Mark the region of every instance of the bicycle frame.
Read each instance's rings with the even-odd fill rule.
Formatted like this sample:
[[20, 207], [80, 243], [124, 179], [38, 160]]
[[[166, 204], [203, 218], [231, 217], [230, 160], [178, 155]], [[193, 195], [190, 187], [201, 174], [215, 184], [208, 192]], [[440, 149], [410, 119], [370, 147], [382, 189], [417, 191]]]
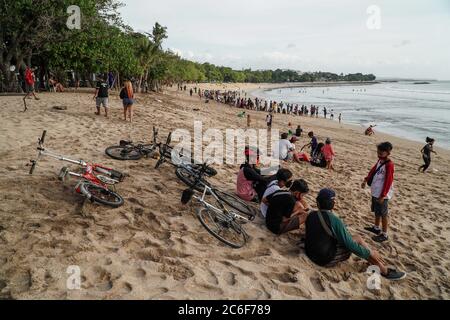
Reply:
[[[213, 210], [218, 213], [225, 213], [229, 219], [228, 221], [232, 221], [237, 219], [241, 220], [250, 221], [248, 218], [229, 210], [223, 205], [221, 201], [217, 196], [212, 188], [206, 185], [204, 185], [205, 188], [202, 194], [202, 196], [198, 196], [194, 195], [192, 197], [199, 202], [206, 208]], [[212, 205], [205, 200], [205, 198], [208, 194], [208, 193], [214, 197], [221, 207], [222, 208], [218, 208], [213, 205]]]

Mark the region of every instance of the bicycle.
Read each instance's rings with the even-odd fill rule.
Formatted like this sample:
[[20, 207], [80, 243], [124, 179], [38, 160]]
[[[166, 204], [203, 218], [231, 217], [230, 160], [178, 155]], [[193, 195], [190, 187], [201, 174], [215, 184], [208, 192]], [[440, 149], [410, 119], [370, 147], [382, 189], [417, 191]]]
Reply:
[[84, 196], [92, 202], [95, 202], [115, 208], [119, 207], [124, 204], [124, 199], [116, 192], [110, 189], [109, 185], [113, 187], [118, 183], [124, 180], [125, 174], [99, 164], [91, 164], [81, 160], [73, 160], [53, 152], [44, 148], [44, 143], [46, 134], [46, 130], [44, 130], [41, 137], [38, 140], [38, 155], [36, 160], [30, 160], [31, 166], [29, 174], [32, 175], [41, 156], [48, 156], [63, 161], [78, 165], [82, 167], [82, 172], [78, 173], [69, 171], [68, 167], [63, 167], [58, 175], [58, 179], [64, 182], [67, 175], [80, 178], [75, 188], [76, 192]]
[[[156, 149], [161, 144], [157, 142], [158, 130], [153, 126], [153, 134], [152, 143], [148, 144], [144, 144], [143, 142], [138, 142], [137, 144], [133, 144], [133, 141], [124, 140], [120, 140], [119, 145], [109, 147], [105, 149], [105, 153], [112, 158], [118, 160], [138, 160], [145, 156], [145, 157], [149, 157], [153, 155]], [[170, 152], [165, 154], [166, 157], [170, 157]]]
[[[168, 162], [173, 165], [177, 168], [182, 168], [186, 171], [193, 174], [197, 174], [202, 167], [201, 165], [195, 164], [192, 158], [187, 159], [183, 154], [183, 149], [181, 149], [179, 153], [174, 149], [170, 146], [172, 133], [170, 132], [164, 144], [158, 144], [159, 150], [159, 154], [165, 156], [160, 156], [154, 168], [157, 169], [164, 163], [169, 159], [172, 161]], [[204, 166], [204, 173], [210, 177], [217, 175], [217, 171], [213, 168], [209, 166]], [[182, 181], [182, 178], [179, 177]], [[176, 172], [178, 176], [177, 170]]]
[[[196, 214], [204, 228], [211, 234], [219, 240], [233, 248], [240, 248], [246, 244], [249, 237], [240, 222], [254, 221], [255, 216], [254, 211], [247, 203], [228, 193], [219, 190], [202, 181], [202, 176], [205, 172], [206, 164], [203, 164], [193, 184], [189, 188], [184, 190], [181, 199], [182, 204], [186, 204], [194, 198], [202, 207], [198, 208]], [[202, 196], [198, 196], [193, 193], [197, 185], [201, 185], [203, 188]], [[206, 200], [206, 195], [211, 195], [217, 204], [217, 207]]]

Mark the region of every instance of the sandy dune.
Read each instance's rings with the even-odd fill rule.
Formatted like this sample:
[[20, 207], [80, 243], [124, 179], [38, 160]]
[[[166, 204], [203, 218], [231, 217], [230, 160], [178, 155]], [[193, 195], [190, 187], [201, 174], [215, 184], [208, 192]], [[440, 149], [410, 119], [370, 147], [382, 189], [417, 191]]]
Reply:
[[[135, 162], [120, 162], [109, 158], [103, 153], [106, 147], [117, 143], [121, 139], [150, 140], [152, 125], [160, 127], [161, 140], [171, 129], [182, 128], [192, 129], [194, 120], [202, 120], [204, 128], [228, 128], [245, 127], [246, 121], [235, 116], [239, 110], [211, 102], [207, 104], [184, 93], [170, 91], [164, 94], [139, 96], [134, 124], [122, 122], [121, 100], [116, 95], [111, 98], [112, 114], [110, 119], [95, 116], [91, 93], [40, 94], [41, 101], [29, 100], [29, 111], [23, 114], [21, 97], [0, 97], [0, 298], [29, 299], [349, 299], [450, 299], [450, 260], [448, 246], [450, 236], [449, 209], [450, 152], [436, 148], [438, 155], [434, 157], [430, 174], [417, 174], [417, 167], [421, 163], [420, 144], [379, 134], [373, 137], [364, 137], [362, 128], [338, 124], [328, 120], [276, 115], [274, 121], [274, 127], [285, 128], [289, 121], [315, 131], [320, 138], [332, 137], [337, 155], [336, 172], [332, 173], [308, 165], [286, 164], [297, 176], [308, 180], [312, 191], [308, 198], [311, 204], [318, 190], [323, 187], [333, 187], [338, 193], [337, 213], [344, 219], [352, 232], [360, 234], [390, 262], [409, 273], [406, 280], [395, 283], [383, 282], [380, 292], [366, 289], [367, 263], [355, 257], [333, 269], [320, 268], [313, 264], [298, 246], [299, 232], [277, 237], [268, 232], [261, 218], [244, 226], [251, 237], [246, 247], [237, 250], [226, 247], [207, 233], [195, 216], [195, 207], [183, 207], [179, 200], [184, 187], [175, 176], [173, 167], [166, 164], [158, 170], [154, 170], [155, 159], [145, 159]], [[125, 205], [116, 209], [107, 209], [103, 206], [87, 203], [73, 191], [74, 178], [63, 186], [56, 176], [63, 163], [50, 159], [43, 159], [31, 177], [25, 164], [36, 155], [36, 142], [43, 129], [47, 129], [47, 147], [68, 155], [106, 164], [129, 173], [130, 177], [117, 187], [125, 199]], [[359, 184], [376, 157], [376, 143], [388, 139], [394, 144], [393, 159], [396, 165], [395, 196], [391, 203], [392, 224], [390, 241], [381, 245], [373, 242], [368, 235], [360, 230], [373, 219], [369, 209], [370, 190], [360, 190]], [[217, 167], [219, 174], [212, 181], [226, 190], [233, 191], [238, 165]], [[80, 265], [82, 276], [82, 290], [67, 290], [67, 267], [71, 265]], [[251, 111], [254, 128], [264, 128], [265, 113]], [[55, 111], [52, 106], [68, 106], [67, 111]], [[303, 136], [298, 146], [308, 141]]]

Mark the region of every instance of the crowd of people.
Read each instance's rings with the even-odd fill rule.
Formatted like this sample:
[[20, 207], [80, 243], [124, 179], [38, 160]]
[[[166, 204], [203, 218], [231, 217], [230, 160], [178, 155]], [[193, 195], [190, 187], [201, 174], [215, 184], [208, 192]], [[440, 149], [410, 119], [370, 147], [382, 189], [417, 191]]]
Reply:
[[[294, 179], [293, 174], [289, 169], [280, 167], [275, 175], [267, 176], [261, 175], [259, 168], [259, 151], [247, 146], [245, 150], [246, 161], [241, 165], [237, 176], [236, 187], [236, 194], [244, 200], [259, 203], [261, 214], [269, 231], [277, 235], [297, 230], [304, 226], [304, 235], [303, 242], [306, 255], [315, 263], [321, 266], [332, 267], [341, 262], [348, 260], [350, 256], [354, 254], [374, 265], [378, 266], [381, 275], [390, 280], [399, 280], [405, 277], [406, 273], [387, 266], [380, 254], [366, 243], [360, 235], [351, 235], [343, 221], [333, 212], [337, 196], [334, 190], [326, 188], [320, 190], [316, 198], [316, 210], [306, 201], [306, 195], [310, 192], [308, 184], [304, 179]], [[389, 219], [388, 202], [392, 195], [393, 185], [394, 164], [390, 158], [392, 146], [388, 141], [377, 145], [378, 161], [364, 179], [362, 186], [370, 185], [372, 197], [371, 209], [375, 217], [374, 225], [364, 228], [376, 234], [372, 239], [377, 242], [388, 241], [387, 231]], [[313, 138], [309, 145], [319, 144]], [[285, 136], [283, 134], [280, 145], [284, 145]]]

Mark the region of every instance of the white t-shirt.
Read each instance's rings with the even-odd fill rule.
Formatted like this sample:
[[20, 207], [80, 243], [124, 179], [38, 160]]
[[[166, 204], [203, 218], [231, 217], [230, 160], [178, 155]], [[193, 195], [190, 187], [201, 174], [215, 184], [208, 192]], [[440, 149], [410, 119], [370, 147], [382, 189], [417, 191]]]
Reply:
[[[379, 198], [383, 190], [385, 180], [386, 172], [386, 165], [382, 165], [384, 166], [379, 170], [378, 171], [373, 178], [371, 186], [371, 193], [373, 197]], [[393, 187], [392, 185], [386, 196], [387, 199], [391, 199], [393, 194]], [[377, 170], [379, 167], [382, 163], [380, 160], [377, 165]]]
[[291, 150], [293, 147], [290, 141], [286, 139], [282, 139], [278, 141], [278, 142], [275, 146], [273, 153], [274, 158], [281, 159], [279, 160], [284, 160], [287, 158], [289, 150]]
[[[263, 195], [263, 199], [264, 198], [268, 196], [281, 189], [278, 185], [278, 181], [276, 180], [274, 180], [269, 183]], [[264, 218], [265, 218], [267, 213], [268, 207], [265, 203], [261, 202], [260, 207], [261, 212]]]

